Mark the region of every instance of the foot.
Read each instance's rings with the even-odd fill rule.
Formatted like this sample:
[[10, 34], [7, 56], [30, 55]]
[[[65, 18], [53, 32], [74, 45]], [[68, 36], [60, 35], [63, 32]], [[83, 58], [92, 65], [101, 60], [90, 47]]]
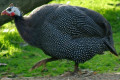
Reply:
[[43, 65], [43, 70], [42, 71], [46, 70], [45, 66], [46, 68], [46, 63], [49, 62], [54, 61], [59, 59], [53, 58], [47, 58], [49, 59], [45, 59], [40, 61], [33, 66], [29, 71], [33, 71], [32, 70], [37, 68]]
[[83, 70], [79, 73], [78, 71], [78, 75], [82, 75], [87, 76], [96, 75], [97, 73], [98, 72], [87, 70]]
[[43, 65], [46, 65], [46, 60], [41, 60], [43, 61], [40, 61], [33, 66], [29, 71], [31, 71]]

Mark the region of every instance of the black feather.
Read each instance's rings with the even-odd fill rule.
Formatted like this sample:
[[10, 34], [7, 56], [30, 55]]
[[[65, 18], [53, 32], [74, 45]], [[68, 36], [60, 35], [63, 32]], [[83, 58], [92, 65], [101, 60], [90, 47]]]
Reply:
[[112, 35], [112, 30], [110, 25], [106, 19], [103, 16], [96, 12], [85, 8], [67, 5], [61, 4], [47, 4], [49, 5], [44, 5], [35, 9], [28, 17], [20, 17], [16, 16], [15, 19], [15, 21], [17, 28], [23, 39], [31, 45], [42, 49], [45, 53], [46, 54], [52, 57], [60, 59], [67, 59], [75, 61], [77, 63], [84, 62], [90, 59], [95, 55], [97, 54], [101, 54], [105, 51], [110, 51], [115, 53], [115, 55], [117, 55], [116, 50], [115, 52]]

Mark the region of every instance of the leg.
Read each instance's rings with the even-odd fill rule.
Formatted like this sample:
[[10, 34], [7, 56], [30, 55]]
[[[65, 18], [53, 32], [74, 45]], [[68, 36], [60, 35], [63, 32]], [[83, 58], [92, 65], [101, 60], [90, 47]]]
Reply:
[[79, 71], [78, 65], [80, 64], [76, 63], [75, 62], [74, 72], [72, 73], [75, 73]]
[[78, 64], [79, 65], [78, 63], [75, 63], [74, 67], [74, 71], [72, 72], [70, 71], [63, 74], [60, 76], [65, 76], [63, 77], [74, 75], [79, 72]]
[[75, 64], [74, 72], [71, 73], [74, 74], [76, 73], [80, 75], [84, 74], [88, 74], [93, 75], [91, 74], [96, 74], [96, 72], [91, 72], [84, 70], [86, 71], [83, 71], [79, 70], [78, 65], [80, 64], [76, 63]]
[[56, 58], [49, 58], [42, 60], [35, 64], [30, 70], [31, 72], [34, 68], [35, 69], [41, 66], [42, 65], [43, 65], [43, 69], [45, 69], [45, 66], [47, 62], [49, 62], [54, 61], [59, 59]]

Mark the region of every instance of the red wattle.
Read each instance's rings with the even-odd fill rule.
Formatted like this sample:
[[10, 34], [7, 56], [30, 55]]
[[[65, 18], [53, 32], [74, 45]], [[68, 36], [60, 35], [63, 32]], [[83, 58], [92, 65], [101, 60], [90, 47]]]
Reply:
[[13, 12], [9, 15], [11, 16], [15, 16], [15, 13]]

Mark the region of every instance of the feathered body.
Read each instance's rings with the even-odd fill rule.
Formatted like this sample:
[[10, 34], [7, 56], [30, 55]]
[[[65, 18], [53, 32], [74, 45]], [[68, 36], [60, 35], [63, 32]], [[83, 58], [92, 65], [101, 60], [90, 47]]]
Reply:
[[109, 51], [113, 52], [115, 51], [110, 49], [114, 49], [113, 42], [111, 27], [107, 20], [101, 15], [98, 13], [88, 9], [80, 7], [67, 5], [61, 4], [47, 4], [49, 5], [44, 5], [35, 9], [31, 13], [28, 17], [15, 16], [15, 23], [19, 32], [24, 40], [31, 45], [39, 48], [43, 50], [45, 54], [46, 54], [54, 58], [63, 59], [67, 59], [75, 61], [77, 63], [82, 63], [90, 59], [95, 55], [97, 54], [101, 54], [105, 51]]

